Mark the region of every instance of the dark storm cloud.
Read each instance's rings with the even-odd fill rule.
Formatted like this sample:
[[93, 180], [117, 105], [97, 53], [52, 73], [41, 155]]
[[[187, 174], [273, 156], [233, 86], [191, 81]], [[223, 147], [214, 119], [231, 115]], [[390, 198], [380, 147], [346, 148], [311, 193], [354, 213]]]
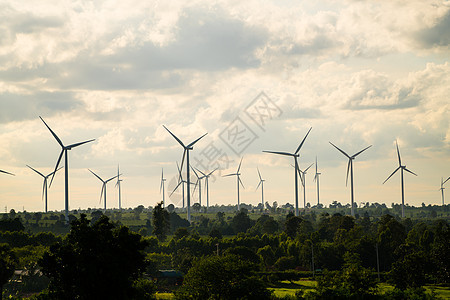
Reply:
[[423, 29], [416, 33], [414, 36], [417, 41], [425, 47], [429, 48], [438, 47], [448, 47], [450, 44], [450, 11], [448, 11], [441, 19], [437, 21], [435, 25], [429, 28]]
[[81, 107], [83, 104], [78, 100], [73, 98], [73, 94], [66, 92], [56, 92], [52, 93], [48, 92], [38, 92], [31, 95], [27, 95], [6, 93], [0, 94], [0, 123], [6, 123], [14, 121], [20, 121], [37, 118], [39, 115], [50, 116], [60, 112], [64, 112]]

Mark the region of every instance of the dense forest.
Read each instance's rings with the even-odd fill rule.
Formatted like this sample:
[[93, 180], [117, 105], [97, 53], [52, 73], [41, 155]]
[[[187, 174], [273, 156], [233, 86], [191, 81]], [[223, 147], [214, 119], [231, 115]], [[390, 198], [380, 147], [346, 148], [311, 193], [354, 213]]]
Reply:
[[[335, 202], [328, 207], [311, 207], [302, 210], [300, 216], [294, 216], [290, 205], [278, 206], [276, 202], [255, 207], [243, 204], [237, 213], [235, 206], [214, 206], [207, 209], [194, 204], [191, 224], [186, 220], [184, 211], [171, 205], [164, 209], [160, 202], [155, 207], [100, 211], [96, 210], [72, 211], [69, 225], [65, 224], [64, 215], [56, 212], [32, 213], [11, 211], [0, 215], [0, 286], [4, 297], [42, 299], [292, 299], [433, 299], [441, 296], [433, 288], [447, 289], [450, 281], [450, 249], [449, 206], [436, 206], [406, 207], [406, 219], [399, 218], [401, 208], [398, 204], [388, 208], [383, 204], [365, 204], [360, 206], [355, 217], [349, 216], [350, 208]], [[298, 283], [293, 293], [280, 296], [279, 287]]]

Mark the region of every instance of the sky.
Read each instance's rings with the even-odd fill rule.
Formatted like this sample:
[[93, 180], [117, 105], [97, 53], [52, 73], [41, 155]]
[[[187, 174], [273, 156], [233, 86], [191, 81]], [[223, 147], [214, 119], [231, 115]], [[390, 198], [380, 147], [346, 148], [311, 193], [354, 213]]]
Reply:
[[[310, 127], [311, 131], [299, 153], [300, 168], [304, 169], [317, 159], [320, 176], [320, 202], [327, 206], [335, 200], [347, 205], [350, 200], [350, 189], [346, 184], [347, 158], [329, 144], [333, 143], [351, 155], [370, 145], [354, 162], [355, 202], [400, 203], [400, 173], [381, 184], [398, 166], [395, 144], [397, 139], [403, 164], [417, 175], [405, 174], [405, 201], [410, 205], [441, 205], [440, 181], [450, 176], [450, 47], [450, 1], [393, 0], [369, 1], [94, 1], [18, 1], [0, 0], [0, 169], [17, 175], [0, 174], [0, 210], [43, 211], [42, 178], [28, 168], [27, 164], [46, 174], [53, 171], [61, 148], [41, 120], [40, 115], [66, 145], [92, 139], [96, 140], [69, 151], [70, 209], [100, 208], [101, 182], [89, 172], [88, 168], [105, 179], [115, 176], [120, 165], [123, 207], [152, 206], [163, 199], [160, 190], [161, 172], [164, 168], [166, 204], [182, 205], [179, 191], [169, 196], [176, 184], [176, 163], [181, 161], [183, 149], [165, 129], [164, 124], [187, 145], [207, 132], [190, 153], [191, 165], [203, 171], [219, 168], [210, 179], [210, 205], [237, 203], [236, 178], [222, 176], [236, 171], [242, 157], [241, 178], [246, 189], [241, 189], [241, 202], [256, 205], [261, 201], [257, 167], [264, 179], [264, 199], [270, 203], [294, 204], [293, 158], [264, 153], [263, 150], [294, 152]], [[56, 174], [48, 195], [48, 210], [62, 210], [64, 206], [64, 173], [63, 169]], [[316, 184], [313, 180], [315, 165], [306, 174], [306, 202], [317, 203]], [[108, 185], [108, 208], [118, 207], [118, 193], [113, 179]], [[303, 191], [299, 190], [300, 204], [303, 208]], [[191, 201], [198, 202], [197, 190]]]

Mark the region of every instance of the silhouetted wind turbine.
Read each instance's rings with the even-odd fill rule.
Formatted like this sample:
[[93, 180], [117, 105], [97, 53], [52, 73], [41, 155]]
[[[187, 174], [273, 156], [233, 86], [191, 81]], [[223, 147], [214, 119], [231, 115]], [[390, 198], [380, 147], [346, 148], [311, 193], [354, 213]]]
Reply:
[[317, 205], [321, 204], [320, 203], [319, 190], [319, 176], [322, 174], [318, 172], [317, 156], [316, 155], [315, 172], [314, 181], [316, 181], [317, 185]]
[[[207, 134], [207, 133], [203, 135], [186, 146], [182, 141], [171, 132], [168, 128], [163, 125], [163, 126], [174, 138], [184, 149], [182, 162], [181, 165], [181, 169], [182, 171], [184, 161], [184, 157], [186, 156], [187, 168], [186, 167], [187, 177], [187, 182], [190, 183], [190, 172], [189, 155], [189, 151], [193, 149], [193, 145], [196, 143]], [[191, 221], [190, 208], [190, 184], [187, 184], [187, 217], [189, 222]]]
[[43, 186], [42, 197], [45, 201], [45, 213], [49, 212], [48, 211], [48, 192], [47, 194], [48, 186], [47, 181], [48, 177], [52, 175], [57, 171], [61, 169], [62, 167], [54, 171], [47, 175], [44, 175], [40, 172], [28, 165], [26, 166], [28, 167], [44, 178]]
[[256, 191], [259, 187], [260, 185], [261, 187], [261, 201], [262, 207], [264, 210], [264, 184], [265, 180], [264, 179], [263, 180], [261, 175], [258, 167], [257, 169], [258, 175], [260, 180], [255, 190]]
[[304, 207], [305, 209], [306, 207], [306, 176], [307, 172], [309, 169], [313, 164], [312, 164], [303, 171], [299, 168], [298, 167], [299, 176], [300, 176], [303, 189]]
[[[74, 148], [84, 144], [87, 143], [94, 141], [96, 139], [93, 139], [65, 146], [60, 139], [46, 123], [42, 118], [43, 117], [39, 117], [43, 122], [45, 125], [49, 130], [61, 147], [62, 149], [55, 167], [55, 173], [58, 167], [63, 155], [65, 156], [65, 212], [65, 219], [67, 224], [69, 221], [68, 215], [69, 205], [69, 188], [68, 179], [69, 175], [68, 170], [69, 166], [68, 161], [68, 151], [73, 149]], [[54, 173], [50, 182], [50, 187], [51, 185], [53, 180], [55, 175], [56, 174]]]
[[209, 178], [212, 174], [214, 172], [219, 168], [214, 169], [214, 170], [207, 174], [206, 175], [207, 171], [203, 172], [196, 168], [198, 172], [200, 172], [203, 176], [205, 179], [206, 188], [207, 204], [207, 210], [209, 207]]
[[441, 187], [440, 187], [442, 198], [442, 205], [445, 205], [444, 196], [444, 185], [450, 178], [449, 176], [444, 182], [443, 178], [441, 178]]
[[355, 215], [354, 206], [354, 195], [353, 176], [353, 160], [360, 154], [364, 151], [371, 147], [372, 145], [369, 146], [351, 156], [350, 156], [345, 152], [330, 142], [331, 145], [333, 146], [343, 154], [349, 159], [347, 169], [346, 186], [348, 182], [348, 177], [349, 171], [350, 169], [351, 189], [351, 214], [354, 218]]
[[298, 159], [299, 155], [298, 153], [304, 143], [312, 128], [313, 127], [311, 127], [294, 153], [282, 152], [268, 151], [264, 151], [262, 152], [281, 155], [290, 156], [294, 158], [294, 164], [295, 162], [294, 168], [295, 188], [295, 215], [297, 216], [299, 215], [298, 202], [298, 178], [297, 174], [298, 164]]
[[14, 174], [1, 170], [0, 169], [0, 173], [2, 173], [10, 175], [15, 176]]
[[240, 175], [242, 174], [239, 173], [243, 157], [241, 160], [237, 170], [236, 173], [229, 174], [222, 176], [225, 177], [232, 176], [236, 176], [237, 180], [237, 210], [240, 211], [240, 197], [239, 188], [239, 184], [241, 184], [244, 189], [246, 189], [245, 188], [240, 178]]
[[121, 176], [119, 169], [119, 164], [118, 166], [117, 178], [116, 187], [118, 187], [118, 191], [119, 209], [120, 210], [122, 209], [121, 204], [121, 182], [124, 180], [120, 179], [120, 174]]
[[404, 212], [404, 179], [403, 172], [404, 170], [416, 176], [418, 175], [411, 171], [406, 168], [406, 165], [403, 166], [402, 167], [400, 154], [397, 141], [396, 142], [396, 146], [398, 157], [399, 166], [398, 167], [383, 183], [383, 184], [390, 178], [400, 169], [401, 169], [401, 182], [402, 200], [402, 218], [404, 218], [405, 217]]
[[112, 180], [119, 176], [121, 174], [115, 175], [116, 176], [110, 178], [106, 180], [104, 180], [99, 176], [91, 170], [89, 168], [88, 170], [103, 183], [100, 197], [100, 202], [101, 200], [102, 194], [104, 197], [104, 211], [106, 211], [106, 204], [107, 196], [106, 198], [107, 187], [107, 183]]
[[160, 188], [160, 193], [162, 190], [163, 205], [164, 209], [166, 207], [165, 202], [165, 189], [164, 182], [167, 180], [164, 178], [163, 169], [162, 167], [161, 183]]

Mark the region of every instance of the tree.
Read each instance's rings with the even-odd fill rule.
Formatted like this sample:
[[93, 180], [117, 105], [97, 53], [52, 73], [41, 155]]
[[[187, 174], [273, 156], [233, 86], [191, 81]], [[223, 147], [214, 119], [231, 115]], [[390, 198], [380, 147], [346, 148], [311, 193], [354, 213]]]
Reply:
[[163, 202], [159, 202], [153, 211], [153, 217], [152, 221], [153, 229], [153, 234], [157, 236], [157, 237], [160, 241], [164, 241], [166, 239], [167, 235], [170, 230], [170, 218], [168, 212], [161, 206], [163, 206]]
[[233, 218], [231, 222], [231, 226], [236, 234], [240, 232], [246, 232], [251, 226], [251, 221], [247, 213], [243, 209], [237, 213]]
[[3, 286], [8, 282], [9, 278], [13, 275], [17, 261], [15, 256], [11, 250], [8, 244], [0, 244], [0, 299], [2, 298], [3, 292]]
[[127, 227], [117, 227], [105, 216], [101, 216], [97, 222], [91, 225], [85, 214], [81, 214], [80, 219], [72, 222], [70, 232], [62, 241], [51, 246], [49, 252], [45, 253], [43, 257], [39, 262], [42, 271], [50, 280], [48, 291], [50, 299], [133, 299], [137, 290], [132, 286], [142, 273], [145, 267], [145, 255], [144, 250], [147, 244], [140, 235], [130, 232]]
[[212, 256], [200, 259], [196, 261], [185, 277], [183, 285], [176, 293], [177, 299], [222, 299], [226, 300], [231, 299], [270, 299], [271, 294], [263, 282], [259, 279], [253, 276], [256, 269], [256, 265], [242, 259], [235, 255], [230, 254], [225, 256]]

